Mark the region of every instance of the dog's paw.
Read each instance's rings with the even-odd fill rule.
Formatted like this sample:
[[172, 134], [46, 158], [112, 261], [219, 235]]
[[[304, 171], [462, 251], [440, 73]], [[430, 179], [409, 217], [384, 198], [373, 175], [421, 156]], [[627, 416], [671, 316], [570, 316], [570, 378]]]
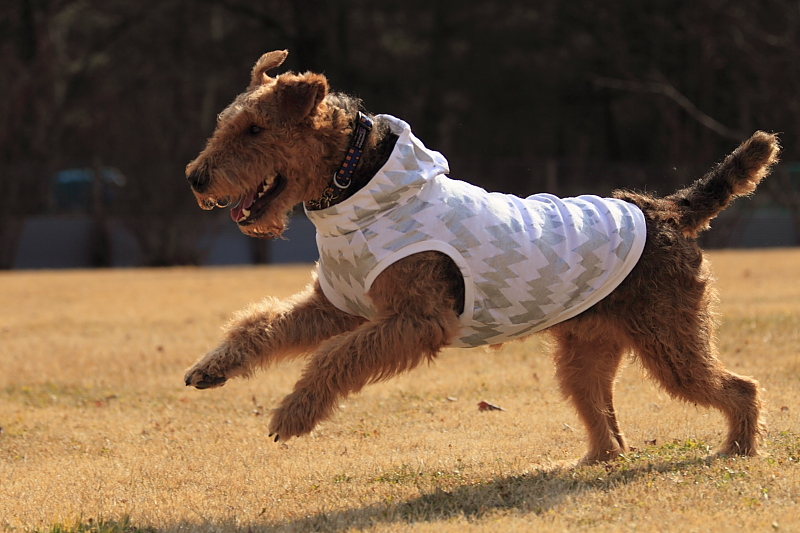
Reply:
[[198, 389], [204, 389], [220, 387], [227, 381], [227, 377], [216, 375], [211, 375], [197, 368], [192, 368], [184, 375], [184, 381], [186, 386], [192, 386]]
[[285, 409], [278, 409], [273, 415], [269, 428], [269, 437], [274, 438], [274, 442], [282, 441], [286, 441], [293, 437], [298, 437], [310, 433], [314, 426], [313, 424], [309, 424], [298, 418], [296, 418]]
[[241, 360], [230, 347], [227, 342], [223, 342], [195, 363], [184, 375], [184, 382], [187, 386], [191, 386], [201, 389], [220, 387], [229, 379], [243, 375]]
[[299, 393], [295, 392], [285, 398], [278, 408], [274, 410], [269, 428], [269, 436], [274, 438], [275, 442], [288, 440], [293, 437], [298, 437], [310, 433], [321, 419], [320, 413], [322, 412], [319, 405], [315, 405], [309, 397]]
[[625, 448], [612, 444], [606, 447], [609, 449], [600, 448], [590, 451], [577, 462], [577, 467], [589, 466], [602, 463], [605, 463], [616, 460], [619, 456], [625, 452]]

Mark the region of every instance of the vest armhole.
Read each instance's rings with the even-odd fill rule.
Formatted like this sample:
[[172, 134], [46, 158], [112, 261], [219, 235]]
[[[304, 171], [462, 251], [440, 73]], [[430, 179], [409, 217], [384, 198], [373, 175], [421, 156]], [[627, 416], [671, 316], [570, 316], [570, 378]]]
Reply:
[[334, 307], [352, 316], [360, 316], [349, 308], [346, 303], [334, 289], [329, 284], [321, 269], [321, 266], [318, 262], [317, 269], [318, 282], [324, 295]]
[[461, 271], [464, 283], [464, 310], [459, 318], [462, 323], [468, 323], [472, 318], [474, 306], [474, 279], [466, 262], [458, 250], [451, 245], [441, 241], [422, 241], [393, 252], [378, 262], [365, 279], [365, 292], [369, 291], [375, 280], [384, 270], [399, 260], [417, 253], [432, 251], [443, 253], [452, 259]]

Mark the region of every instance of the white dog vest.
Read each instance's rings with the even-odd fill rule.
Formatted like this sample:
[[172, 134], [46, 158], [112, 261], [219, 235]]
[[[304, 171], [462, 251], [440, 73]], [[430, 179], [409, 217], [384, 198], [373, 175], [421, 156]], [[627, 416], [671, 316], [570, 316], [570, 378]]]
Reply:
[[619, 200], [587, 196], [561, 199], [548, 194], [539, 194], [523, 199], [511, 195], [487, 192], [481, 188], [445, 177], [449, 170], [447, 160], [439, 153], [428, 149], [413, 135], [407, 122], [382, 114], [399, 138], [387, 162], [368, 184], [345, 201], [325, 209], [305, 212], [317, 229], [319, 283], [326, 297], [340, 310], [370, 319], [377, 313], [367, 293], [378, 274], [400, 259], [424, 251], [437, 251], [446, 254], [458, 265], [464, 278], [465, 306], [460, 319], [462, 329], [450, 345], [464, 347], [499, 343], [536, 332], [580, 314], [612, 292], [632, 270], [641, 255], [646, 239], [644, 215], [636, 206]]

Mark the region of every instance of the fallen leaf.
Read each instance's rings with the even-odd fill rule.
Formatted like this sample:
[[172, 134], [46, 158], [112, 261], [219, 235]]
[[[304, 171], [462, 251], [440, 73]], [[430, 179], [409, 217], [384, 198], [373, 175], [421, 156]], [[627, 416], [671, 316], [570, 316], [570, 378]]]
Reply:
[[478, 407], [479, 411], [505, 411], [505, 409], [501, 407], [491, 404], [485, 401], [482, 401], [478, 403]]

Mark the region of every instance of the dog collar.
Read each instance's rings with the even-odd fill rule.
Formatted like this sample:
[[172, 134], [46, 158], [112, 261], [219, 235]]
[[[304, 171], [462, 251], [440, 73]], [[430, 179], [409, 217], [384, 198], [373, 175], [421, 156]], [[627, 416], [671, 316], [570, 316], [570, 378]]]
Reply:
[[345, 190], [349, 188], [352, 183], [352, 176], [360, 160], [367, 138], [369, 132], [372, 128], [373, 124], [371, 119], [366, 115], [359, 111], [356, 120], [356, 129], [348, 151], [341, 167], [333, 176], [331, 182], [318, 200], [306, 202], [309, 208], [315, 210], [324, 209], [331, 206], [338, 200]]

